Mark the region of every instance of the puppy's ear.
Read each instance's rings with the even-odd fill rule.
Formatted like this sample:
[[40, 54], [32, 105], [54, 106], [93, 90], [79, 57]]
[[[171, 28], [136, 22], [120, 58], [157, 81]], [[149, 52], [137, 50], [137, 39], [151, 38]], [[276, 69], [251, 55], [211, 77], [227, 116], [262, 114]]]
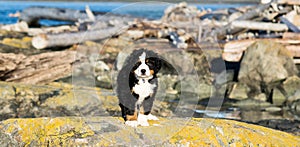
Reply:
[[155, 59], [155, 65], [157, 72], [161, 69], [162, 63], [161, 59], [158, 57], [156, 58]]

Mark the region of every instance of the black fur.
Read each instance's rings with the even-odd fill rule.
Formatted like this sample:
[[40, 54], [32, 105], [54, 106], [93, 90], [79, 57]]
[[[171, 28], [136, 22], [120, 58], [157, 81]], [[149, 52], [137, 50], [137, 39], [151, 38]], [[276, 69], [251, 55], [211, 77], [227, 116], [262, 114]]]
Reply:
[[138, 68], [139, 62], [139, 57], [144, 51], [146, 54], [146, 59], [148, 59], [148, 62], [146, 63], [150, 69], [154, 70], [153, 78], [148, 80], [149, 83], [157, 85], [154, 89], [154, 93], [146, 98], [145, 99], [142, 104], [145, 113], [143, 114], [147, 115], [149, 114], [152, 108], [155, 95], [158, 86], [157, 83], [157, 78], [156, 73], [160, 70], [161, 66], [161, 61], [157, 54], [152, 51], [144, 49], [140, 49], [138, 50], [134, 50], [126, 59], [124, 64], [118, 75], [117, 80], [117, 93], [119, 100], [119, 104], [121, 108], [122, 112], [122, 116], [126, 122], [126, 115], [133, 115], [135, 111], [135, 105], [139, 97], [139, 95], [133, 92], [132, 89], [138, 82], [138, 80], [133, 71], [137, 68]]

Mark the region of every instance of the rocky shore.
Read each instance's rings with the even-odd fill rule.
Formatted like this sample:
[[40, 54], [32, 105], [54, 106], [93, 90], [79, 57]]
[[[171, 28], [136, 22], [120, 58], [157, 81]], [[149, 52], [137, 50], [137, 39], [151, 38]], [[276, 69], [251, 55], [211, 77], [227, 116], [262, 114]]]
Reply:
[[[300, 28], [299, 17], [300, 3], [291, 0], [279, 1], [216, 11], [200, 10], [184, 2], [170, 6], [166, 9], [162, 18], [158, 20], [149, 20], [125, 15], [94, 13], [87, 6], [85, 12], [60, 8], [30, 7], [20, 12], [19, 23], [0, 26], [0, 137], [0, 146], [95, 146], [124, 145], [149, 145], [158, 144], [166, 146], [224, 146], [228, 145], [293, 146], [299, 143], [300, 89], [299, 67], [300, 49]], [[150, 122], [150, 127], [131, 128], [124, 125], [120, 115], [118, 100], [114, 91], [116, 77], [125, 59], [133, 49], [144, 48], [156, 51], [164, 61], [162, 70], [159, 74], [159, 89], [152, 113], [160, 117], [160, 121]], [[72, 25], [46, 27], [39, 24], [39, 19], [52, 19], [69, 21]], [[227, 119], [236, 119], [244, 122], [239, 122]]]

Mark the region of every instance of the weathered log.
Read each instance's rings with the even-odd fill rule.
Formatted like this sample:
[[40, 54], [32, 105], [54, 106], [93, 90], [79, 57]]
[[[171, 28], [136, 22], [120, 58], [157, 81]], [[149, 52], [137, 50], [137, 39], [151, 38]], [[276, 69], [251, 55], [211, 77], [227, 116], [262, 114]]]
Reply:
[[300, 45], [289, 45], [285, 47], [291, 52], [291, 54], [295, 57], [300, 57]]
[[12, 24], [1, 26], [0, 29], [3, 30], [18, 32], [27, 32], [29, 28], [27, 23], [23, 21], [19, 22], [15, 24]]
[[75, 59], [76, 52], [72, 51], [62, 51], [58, 52], [52, 52], [39, 54], [37, 55], [27, 56], [20, 54], [10, 54], [0, 53], [1, 61], [0, 75], [0, 79], [4, 81], [15, 82], [27, 83], [34, 84], [43, 84], [71, 75], [72, 67], [78, 60]]
[[282, 38], [285, 39], [291, 39], [296, 40], [300, 40], [300, 33], [296, 33], [287, 32], [283, 33], [283, 34]]
[[286, 24], [287, 27], [291, 30], [296, 33], [300, 33], [300, 29], [295, 25], [287, 19], [283, 17], [280, 17], [280, 20], [285, 24]]
[[223, 55], [222, 55], [224, 60], [229, 61], [234, 61], [236, 62], [240, 60], [242, 56], [242, 52], [246, 50], [250, 45], [257, 41], [264, 40], [270, 41], [271, 42], [275, 42], [279, 43], [283, 45], [290, 51], [292, 56], [295, 57], [299, 57], [300, 55], [300, 49], [299, 51], [300, 46], [296, 44], [300, 44], [300, 40], [279, 39], [278, 39], [250, 39], [246, 40], [242, 40], [234, 41], [227, 42], [224, 46]]
[[66, 32], [73, 32], [78, 31], [78, 28], [75, 26], [63, 25], [61, 26], [50, 27], [36, 28], [29, 28], [26, 33], [31, 36], [35, 36], [41, 34], [54, 33], [54, 34]]
[[99, 40], [104, 39], [111, 36], [121, 32], [122, 30], [118, 27], [112, 27], [114, 28], [110, 28], [103, 30], [99, 30], [80, 32], [65, 33], [57, 34], [42, 34], [35, 36], [32, 40], [32, 45], [37, 49], [43, 49], [52, 47], [56, 47], [67, 46], [79, 43], [90, 40]]
[[59, 8], [41, 7], [30, 7], [25, 9], [24, 9], [21, 14], [19, 19], [28, 23], [29, 26], [38, 26], [38, 23], [39, 19], [61, 20], [64, 21], [76, 22], [79, 20], [81, 20], [88, 19], [88, 18], [87, 14], [79, 11], [80, 10], [65, 9]]
[[259, 30], [276, 31], [286, 31], [288, 30], [288, 26], [284, 24], [269, 23], [265, 22], [245, 21], [247, 20], [236, 20], [231, 23], [231, 26], [234, 28], [242, 28], [252, 30]]
[[300, 59], [293, 59], [295, 64], [300, 64]]
[[[238, 32], [244, 29], [238, 28], [233, 29], [230, 22], [229, 24], [228, 24], [224, 26], [220, 27], [214, 31], [213, 30], [210, 36], [215, 36], [219, 39], [224, 39], [227, 33], [228, 34], [233, 34]], [[236, 20], [249, 20], [254, 18], [260, 15], [265, 9], [269, 8], [270, 4], [271, 3], [267, 3], [259, 6], [237, 18]]]
[[298, 0], [277, 0], [278, 5], [279, 4], [283, 4], [296, 5], [300, 5], [300, 1]]

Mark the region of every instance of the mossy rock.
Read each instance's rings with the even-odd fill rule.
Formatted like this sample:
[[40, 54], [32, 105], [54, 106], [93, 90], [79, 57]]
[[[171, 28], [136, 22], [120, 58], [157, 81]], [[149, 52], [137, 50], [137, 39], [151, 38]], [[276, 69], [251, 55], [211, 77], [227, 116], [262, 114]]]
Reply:
[[128, 145], [134, 145], [143, 146], [147, 145], [178, 146], [294, 146], [299, 145], [300, 137], [283, 132], [263, 127], [231, 120], [213, 119], [204, 118], [192, 119], [175, 118], [169, 119], [162, 118], [158, 121], [152, 121], [148, 127], [142, 127], [134, 128], [124, 125], [120, 118], [112, 117], [92, 117], [88, 118], [68, 117], [63, 117], [59, 118], [9, 119], [0, 123], [0, 134], [10, 136], [10, 138], [6, 138], [6, 142], [16, 143], [20, 146], [105, 146]]

